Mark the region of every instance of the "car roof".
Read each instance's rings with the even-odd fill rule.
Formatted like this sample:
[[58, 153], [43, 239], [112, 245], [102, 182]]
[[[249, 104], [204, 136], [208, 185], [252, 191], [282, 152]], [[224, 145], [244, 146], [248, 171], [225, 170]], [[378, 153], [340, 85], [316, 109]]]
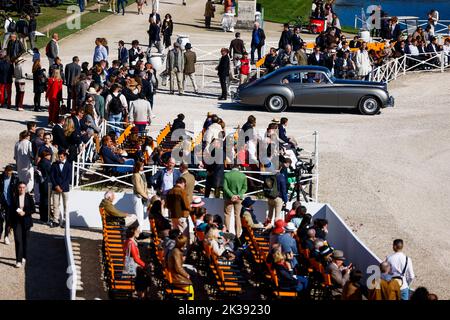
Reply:
[[279, 76], [279, 75], [283, 75], [287, 73], [294, 72], [312, 72], [319, 71], [327, 73], [329, 73], [329, 69], [325, 67], [320, 66], [316, 66], [306, 65], [304, 66], [288, 66], [280, 68], [263, 77], [264, 79], [268, 79]]

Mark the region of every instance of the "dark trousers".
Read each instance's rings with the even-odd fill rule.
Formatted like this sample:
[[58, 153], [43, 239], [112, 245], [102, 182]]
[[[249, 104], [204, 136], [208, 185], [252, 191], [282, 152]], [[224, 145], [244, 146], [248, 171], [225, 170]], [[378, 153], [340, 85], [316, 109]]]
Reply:
[[127, 1], [123, 0], [118, 0], [117, 3], [117, 13], [120, 13], [120, 9], [122, 8], [122, 13], [124, 16], [125, 12], [125, 2]]
[[16, 262], [22, 262], [23, 258], [27, 259], [27, 247], [30, 235], [30, 228], [25, 228], [25, 225], [22, 223], [17, 223], [17, 224], [14, 228], [15, 251], [16, 253]]
[[[214, 187], [211, 184], [207, 183], [206, 182], [205, 189], [205, 198], [209, 198], [209, 197], [211, 193], [211, 189]], [[221, 188], [219, 187], [215, 187], [214, 190], [214, 197], [216, 198], [220, 198], [220, 194]]]
[[41, 105], [41, 94], [40, 92], [36, 93], [35, 91], [34, 96], [34, 110], [36, 111], [40, 109]]
[[219, 78], [221, 86], [222, 92], [221, 97], [223, 98], [227, 98], [228, 91], [227, 90], [227, 76], [222, 76], [222, 74]]
[[255, 52], [257, 49], [258, 56], [258, 60], [262, 59], [261, 58], [261, 53], [262, 47], [260, 46], [251, 46], [251, 61], [253, 65], [255, 62]]
[[39, 195], [40, 197], [39, 202], [39, 206], [40, 220], [43, 222], [48, 222], [48, 194], [48, 183], [49, 182], [45, 181], [41, 183], [39, 183]]
[[205, 27], [209, 29], [210, 27], [211, 29], [211, 17], [205, 17]]
[[67, 105], [67, 110], [71, 111], [72, 101], [73, 97], [73, 93], [72, 86], [68, 85], [70, 86], [67, 86], [67, 100], [66, 107]]
[[[5, 232], [5, 237], [8, 236], [9, 236], [11, 228], [9, 217], [10, 208], [8, 207], [3, 207], [3, 212], [0, 213], [0, 240], [4, 230]], [[5, 227], [3, 227], [3, 224], [5, 224]]]
[[78, 4], [80, 9], [80, 12], [84, 12], [85, 8], [85, 1], [83, 0], [78, 0]]
[[146, 132], [146, 124], [135, 124], [135, 125], [137, 128], [139, 133], [143, 133]]

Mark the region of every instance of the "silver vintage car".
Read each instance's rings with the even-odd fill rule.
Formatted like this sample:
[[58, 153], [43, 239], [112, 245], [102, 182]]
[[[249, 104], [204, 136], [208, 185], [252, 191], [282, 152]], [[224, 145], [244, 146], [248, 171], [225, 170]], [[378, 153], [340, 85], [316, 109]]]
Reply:
[[394, 98], [387, 93], [387, 83], [364, 81], [336, 79], [327, 68], [318, 66], [289, 66], [277, 70], [255, 81], [239, 87], [234, 97], [234, 101], [240, 104], [249, 105], [264, 106], [270, 112], [283, 112], [289, 107], [314, 107], [337, 108], [357, 108], [364, 115], [375, 115], [383, 108], [394, 105]]

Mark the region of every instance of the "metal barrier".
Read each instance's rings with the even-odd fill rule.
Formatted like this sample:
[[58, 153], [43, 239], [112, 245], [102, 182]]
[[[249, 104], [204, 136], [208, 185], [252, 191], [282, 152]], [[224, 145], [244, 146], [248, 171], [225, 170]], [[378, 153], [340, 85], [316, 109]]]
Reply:
[[70, 214], [66, 214], [65, 227], [65, 232], [64, 236], [65, 240], [65, 244], [67, 252], [68, 266], [67, 270], [68, 278], [66, 282], [68, 288], [70, 292], [70, 300], [76, 300], [76, 294], [78, 283], [78, 272], [74, 257], [71, 238]]
[[437, 72], [443, 72], [450, 67], [450, 57], [442, 51], [437, 53], [425, 53], [417, 55], [406, 54], [398, 58], [392, 59], [373, 70], [370, 74], [370, 81], [387, 82], [393, 81], [399, 77], [399, 76], [404, 75], [408, 72], [428, 72], [432, 71]]

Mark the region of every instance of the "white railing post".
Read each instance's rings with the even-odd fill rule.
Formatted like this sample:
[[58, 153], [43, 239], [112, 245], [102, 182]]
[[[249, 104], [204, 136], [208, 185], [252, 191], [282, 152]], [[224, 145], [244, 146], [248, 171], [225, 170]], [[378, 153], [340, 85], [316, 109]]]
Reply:
[[359, 16], [355, 15], [354, 24], [354, 29], [357, 29], [357, 21], [358, 17]]
[[318, 137], [318, 131], [316, 131], [314, 132], [315, 138], [315, 164], [316, 176], [315, 195], [315, 199], [317, 203], [318, 201], [319, 183], [319, 160]]
[[403, 75], [407, 74], [406, 73], [407, 67], [407, 63], [408, 55], [405, 54], [403, 57], [404, 58], [403, 67]]
[[444, 72], [445, 62], [445, 58], [444, 51], [441, 51], [440, 56], [440, 66], [441, 72]]
[[202, 88], [206, 87], [205, 86], [205, 64], [202, 64]]

